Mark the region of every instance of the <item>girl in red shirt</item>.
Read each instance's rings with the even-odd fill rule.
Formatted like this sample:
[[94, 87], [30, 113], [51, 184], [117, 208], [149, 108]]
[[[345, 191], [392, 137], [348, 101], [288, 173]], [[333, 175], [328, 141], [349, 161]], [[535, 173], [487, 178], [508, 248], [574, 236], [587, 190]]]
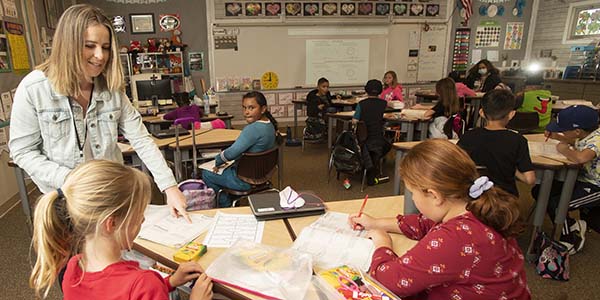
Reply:
[[68, 176], [62, 187], [45, 195], [39, 200], [35, 210], [33, 244], [37, 257], [29, 282], [39, 297], [45, 298], [50, 288], [59, 277], [59, 272], [65, 267], [62, 285], [64, 299], [107, 299], [166, 300], [170, 298], [168, 294], [175, 287], [196, 279], [190, 298], [196, 300], [212, 299], [212, 284], [198, 263], [182, 263], [173, 275], [163, 279], [158, 273], [150, 270], [142, 270], [137, 262], [122, 260], [121, 252], [132, 248], [133, 241], [138, 234], [144, 218], [144, 212], [151, 195], [151, 188], [148, 176], [136, 169], [114, 162], [103, 160], [92, 160], [77, 167]]
[[[478, 177], [475, 164], [464, 151], [450, 142], [438, 139], [430, 139], [416, 146], [405, 156], [400, 165], [401, 174], [407, 189], [411, 191], [416, 206], [422, 214], [375, 219], [363, 213], [361, 217], [352, 214], [349, 220], [352, 226], [358, 226], [368, 230], [376, 248], [370, 268], [370, 274], [398, 296], [416, 299], [531, 299], [527, 285], [524, 268], [524, 258], [514, 238], [522, 228], [518, 222], [519, 213], [516, 197], [494, 187], [486, 176]], [[400, 233], [419, 242], [401, 257], [392, 251], [392, 240], [387, 232]]]

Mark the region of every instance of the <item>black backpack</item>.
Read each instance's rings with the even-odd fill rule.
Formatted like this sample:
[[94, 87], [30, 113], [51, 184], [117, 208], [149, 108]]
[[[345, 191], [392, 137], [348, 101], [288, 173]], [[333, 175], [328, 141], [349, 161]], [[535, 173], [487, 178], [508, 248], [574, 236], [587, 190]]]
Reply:
[[362, 162], [361, 151], [355, 133], [352, 131], [343, 131], [338, 137], [333, 147], [331, 160], [337, 172], [350, 173], [354, 173], [359, 172], [362, 168]]

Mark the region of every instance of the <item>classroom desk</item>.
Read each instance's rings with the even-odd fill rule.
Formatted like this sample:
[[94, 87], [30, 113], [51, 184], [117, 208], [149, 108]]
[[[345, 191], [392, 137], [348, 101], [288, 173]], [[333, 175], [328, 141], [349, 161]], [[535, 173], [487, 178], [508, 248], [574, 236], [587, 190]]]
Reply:
[[[364, 96], [356, 96], [349, 99], [332, 99], [332, 107], [338, 107], [342, 108], [342, 111], [346, 111], [353, 110], [358, 103], [359, 102], [367, 98]], [[307, 105], [306, 97], [301, 99], [291, 101], [294, 106], [294, 133], [293, 138], [297, 137], [296, 133], [296, 129], [298, 125], [298, 118], [297, 111], [302, 109], [303, 106]]]
[[[155, 260], [173, 269], [178, 268], [178, 263], [172, 259], [173, 255], [177, 250], [173, 248], [145, 240], [139, 239], [136, 239], [132, 248]], [[293, 241], [283, 220], [274, 220], [266, 221], [263, 235], [262, 244], [284, 248], [290, 247]], [[259, 297], [215, 282], [213, 285], [213, 291], [224, 295], [232, 299], [264, 299]], [[250, 207], [234, 207], [230, 208], [225, 208], [190, 212], [212, 216], [218, 211], [225, 213], [238, 214], [252, 214]], [[197, 261], [206, 270], [212, 262], [226, 250], [226, 248], [209, 248], [206, 254]], [[206, 236], [206, 232], [199, 236], [196, 240], [202, 242]]]
[[[140, 165], [143, 171], [147, 173], [147, 169], [133, 148], [130, 144], [118, 143], [118, 145], [124, 157], [130, 156], [132, 159], [132, 165], [135, 166]], [[161, 152], [163, 156], [166, 160], [166, 154], [168, 145], [176, 142], [176, 137], [162, 138], [162, 139], [152, 136], [153, 141], [157, 146]], [[201, 128], [195, 130], [196, 136], [200, 135], [209, 131], [211, 129]], [[180, 136], [179, 139], [181, 141], [191, 138], [191, 130], [189, 134]]]
[[[557, 241], [560, 237], [561, 230], [566, 218], [573, 189], [581, 165], [569, 161], [565, 158], [564, 160], [545, 157], [544, 156], [532, 155], [531, 159], [536, 171], [536, 177], [537, 181], [540, 185], [540, 191], [536, 200], [536, 204], [533, 222], [533, 230], [527, 252], [528, 259], [534, 259], [535, 254], [531, 253], [535, 233], [541, 231], [549, 199], [551, 188], [554, 178], [564, 181], [561, 193], [559, 205], [554, 222], [555, 226], [552, 237]], [[420, 142], [402, 142], [393, 144], [396, 154], [394, 172], [394, 194], [398, 195], [400, 191], [401, 178], [399, 165], [404, 153], [411, 149]], [[413, 213], [418, 211], [414, 205], [411, 193], [405, 189], [404, 211], [408, 213]], [[541, 133], [540, 134], [524, 135], [529, 141], [534, 141], [538, 142], [546, 140]]]
[[[466, 104], [470, 104], [473, 108], [471, 115], [473, 119], [474, 128], [475, 126], [476, 128], [479, 120], [479, 112], [481, 105], [481, 100], [484, 94], [479, 92], [474, 96], [467, 96], [464, 98]], [[426, 99], [431, 101], [436, 99], [437, 101], [438, 97], [436, 93], [431, 91], [420, 91], [415, 93], [416, 98]]]
[[[147, 127], [150, 133], [156, 132], [156, 131], [160, 130], [163, 126], [167, 127], [172, 125], [173, 120], [166, 120], [162, 118], [162, 115], [158, 115], [154, 116], [146, 116], [142, 117], [142, 120]], [[235, 117], [232, 115], [218, 116], [215, 114], [210, 114], [207, 116], [205, 116], [200, 119], [201, 122], [208, 122], [216, 119], [220, 119], [224, 121], [227, 129], [232, 129], [231, 120]]]
[[[393, 123], [401, 123], [401, 131], [407, 133], [407, 140], [410, 141], [414, 140], [414, 136], [415, 128], [419, 128], [420, 132], [420, 139], [423, 140], [427, 138], [428, 128], [430, 120], [425, 120], [411, 119], [399, 118], [397, 115], [387, 112], [384, 115], [384, 120]], [[328, 141], [327, 145], [330, 150], [333, 144], [334, 134], [333, 135], [334, 120], [338, 119], [349, 122], [354, 115], [355, 111], [343, 111], [345, 112], [331, 113], [327, 113], [325, 116], [329, 118], [328, 123]], [[391, 108], [385, 111], [397, 111]]]

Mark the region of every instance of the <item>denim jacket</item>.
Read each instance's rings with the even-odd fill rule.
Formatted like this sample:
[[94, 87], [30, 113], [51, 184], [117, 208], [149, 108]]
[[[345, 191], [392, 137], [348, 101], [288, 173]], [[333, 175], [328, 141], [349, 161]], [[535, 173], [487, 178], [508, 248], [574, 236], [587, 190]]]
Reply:
[[[10, 154], [16, 164], [27, 172], [42, 192], [46, 193], [61, 186], [70, 171], [85, 160], [81, 157], [73, 119], [73, 114], [68, 97], [54, 91], [49, 80], [42, 71], [36, 70], [26, 76], [20, 83], [16, 91], [11, 115], [10, 138], [9, 144]], [[122, 154], [117, 145], [118, 134], [122, 133], [129, 141], [141, 159], [151, 172], [157, 185], [161, 191], [176, 184], [174, 177], [159, 150], [143, 124], [140, 115], [123, 93], [112, 93], [96, 84], [86, 115], [87, 136], [94, 159], [104, 159], [123, 162]]]

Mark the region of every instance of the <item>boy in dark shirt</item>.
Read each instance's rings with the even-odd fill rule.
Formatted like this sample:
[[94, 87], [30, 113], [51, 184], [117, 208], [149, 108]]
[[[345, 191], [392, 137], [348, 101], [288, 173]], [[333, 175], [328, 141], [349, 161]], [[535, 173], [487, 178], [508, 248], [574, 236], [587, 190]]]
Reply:
[[493, 90], [486, 93], [482, 100], [482, 107], [479, 112], [480, 116], [486, 119], [487, 125], [483, 128], [474, 128], [465, 133], [457, 144], [465, 150], [478, 166], [485, 166], [489, 176], [496, 186], [518, 197], [515, 177], [532, 186], [535, 182], [535, 173], [530, 157], [527, 140], [521, 135], [506, 128], [507, 123], [515, 116], [515, 96], [508, 90]]
[[323, 77], [317, 81], [317, 88], [309, 92], [306, 97], [307, 105], [307, 115], [306, 124], [307, 126], [304, 135], [305, 138], [310, 139], [321, 139], [326, 132], [326, 124], [325, 115], [331, 104], [332, 96], [329, 90], [329, 81]]
[[352, 120], [353, 124], [363, 121], [367, 129], [367, 138], [365, 142], [365, 146], [362, 151], [370, 155], [365, 157], [365, 168], [367, 168], [367, 181], [370, 186], [376, 183], [375, 178], [380, 174], [379, 165], [380, 159], [388, 153], [391, 147], [390, 143], [384, 138], [384, 121], [383, 116], [388, 102], [378, 97], [383, 89], [382, 83], [378, 80], [369, 80], [365, 86], [365, 90], [368, 94], [368, 98], [359, 102]]

